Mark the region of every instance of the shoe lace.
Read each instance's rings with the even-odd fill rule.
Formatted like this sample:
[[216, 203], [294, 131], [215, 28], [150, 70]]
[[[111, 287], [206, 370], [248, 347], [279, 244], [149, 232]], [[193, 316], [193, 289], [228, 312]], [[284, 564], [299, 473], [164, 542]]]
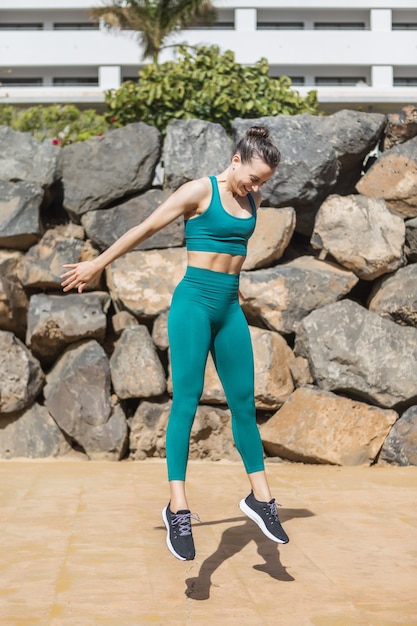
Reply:
[[198, 515], [191, 513], [172, 514], [172, 526], [178, 525], [179, 536], [186, 536], [191, 535], [191, 518], [199, 522], [201, 521]]
[[268, 515], [273, 518], [273, 521], [279, 521], [277, 507], [282, 506], [274, 501], [276, 500], [272, 500], [269, 502], [267, 502], [267, 506], [269, 510]]

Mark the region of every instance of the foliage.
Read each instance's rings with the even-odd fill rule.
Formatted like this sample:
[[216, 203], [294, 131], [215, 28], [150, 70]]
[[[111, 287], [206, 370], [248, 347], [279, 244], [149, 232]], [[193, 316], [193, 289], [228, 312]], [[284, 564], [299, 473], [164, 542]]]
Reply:
[[54, 144], [63, 146], [78, 141], [82, 141], [105, 133], [109, 126], [104, 117], [92, 109], [80, 110], [75, 105], [54, 105], [45, 107], [41, 105], [26, 108], [22, 108], [1, 104], [0, 109], [0, 125], [7, 125], [20, 132], [29, 132], [37, 139], [41, 141], [49, 138]]
[[139, 82], [128, 81], [117, 90], [112, 90], [106, 93], [106, 102], [109, 107], [105, 117], [120, 126], [137, 121], [141, 121], [155, 126], [163, 132], [171, 120], [196, 118], [221, 124], [226, 130], [230, 130], [231, 123], [236, 117], [253, 118], [283, 114], [295, 115], [301, 113], [317, 114], [318, 108], [316, 91], [312, 91], [303, 99], [298, 92], [291, 89], [291, 81], [288, 77], [272, 78], [268, 75], [269, 69], [267, 59], [261, 58], [254, 66], [246, 66], [236, 63], [233, 51], [226, 51], [223, 55], [218, 46], [207, 46], [197, 47], [192, 53], [186, 46], [180, 46], [178, 62], [169, 61], [158, 66], [154, 64], [146, 65], [139, 74]]
[[136, 31], [140, 43], [143, 47], [143, 60], [151, 56], [156, 64], [159, 54], [165, 41], [171, 33], [180, 30], [197, 22], [201, 24], [210, 24], [215, 20], [216, 12], [210, 0], [112, 0], [106, 6], [90, 9], [90, 15], [95, 19], [101, 19], [107, 28], [116, 30], [125, 29]]

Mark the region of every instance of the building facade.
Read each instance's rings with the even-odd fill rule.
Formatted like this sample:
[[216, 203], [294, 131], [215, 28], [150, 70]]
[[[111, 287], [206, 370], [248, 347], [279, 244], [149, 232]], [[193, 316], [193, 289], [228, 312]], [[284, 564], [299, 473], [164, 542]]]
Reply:
[[[238, 62], [250, 65], [262, 57], [268, 58], [271, 76], [287, 75], [291, 77], [295, 88], [304, 96], [310, 89], [317, 89], [321, 109], [330, 112], [343, 108], [359, 108], [366, 111], [388, 112], [397, 110], [406, 104], [417, 104], [417, 0], [352, 0], [348, 1], [308, 0], [214, 0], [218, 12], [217, 21], [209, 28], [191, 28], [174, 35], [168, 44], [184, 42], [190, 45], [215, 44], [234, 51]], [[0, 0], [0, 102], [25, 105], [40, 103], [73, 102], [80, 106], [101, 106], [106, 90], [119, 87], [123, 81], [136, 77], [143, 64], [140, 47], [134, 33], [128, 31], [110, 32], [89, 18], [89, 7], [106, 3], [95, 0]], [[161, 56], [161, 61], [174, 57], [176, 48], [169, 47]]]

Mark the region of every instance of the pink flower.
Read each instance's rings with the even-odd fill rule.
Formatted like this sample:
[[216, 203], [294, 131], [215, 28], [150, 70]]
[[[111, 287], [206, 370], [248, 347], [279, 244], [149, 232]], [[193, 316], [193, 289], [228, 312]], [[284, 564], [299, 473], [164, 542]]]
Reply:
[[56, 138], [53, 138], [52, 140], [52, 144], [55, 145], [59, 145], [60, 143], [60, 139]]
[[110, 123], [115, 123], [117, 120], [117, 118], [115, 117], [111, 117], [110, 119]]
[[99, 137], [104, 135], [104, 133], [98, 133], [97, 136], [99, 136]]

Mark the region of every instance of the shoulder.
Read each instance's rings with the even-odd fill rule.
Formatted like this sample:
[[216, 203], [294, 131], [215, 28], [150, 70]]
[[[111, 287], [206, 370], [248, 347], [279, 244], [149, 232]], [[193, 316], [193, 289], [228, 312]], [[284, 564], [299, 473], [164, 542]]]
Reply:
[[186, 213], [199, 212], [203, 206], [205, 208], [210, 200], [212, 189], [211, 180], [207, 177], [196, 179], [183, 184], [175, 193], [176, 196], [180, 198]]

